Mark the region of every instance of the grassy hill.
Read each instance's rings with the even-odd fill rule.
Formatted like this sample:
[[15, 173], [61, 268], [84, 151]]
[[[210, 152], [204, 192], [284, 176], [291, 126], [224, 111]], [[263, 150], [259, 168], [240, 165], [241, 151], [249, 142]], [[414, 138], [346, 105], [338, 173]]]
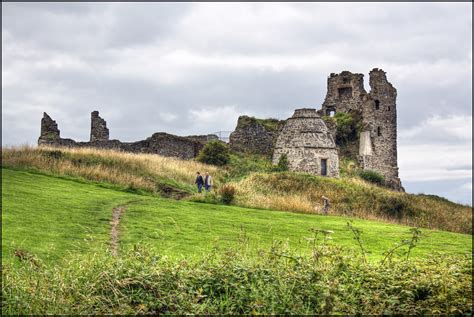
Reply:
[[[309, 314], [402, 314], [471, 313], [472, 252], [471, 235], [422, 228], [421, 236], [413, 235], [409, 227], [393, 223], [393, 218], [384, 221], [366, 220], [349, 216], [305, 214], [295, 202], [294, 212], [272, 210], [271, 205], [262, 205], [264, 196], [295, 195], [323, 188], [358, 198], [369, 190], [376, 191], [370, 199], [377, 201], [377, 188], [357, 180], [340, 179], [332, 183], [326, 179], [291, 173], [262, 173], [266, 161], [257, 159], [250, 162], [241, 157], [233, 157], [234, 161], [244, 162], [239, 170], [219, 169], [194, 162], [176, 160], [149, 155], [136, 155], [109, 151], [40, 149], [5, 149], [2, 153], [2, 314], [94, 314], [129, 313], [276, 314], [290, 313]], [[216, 177], [218, 187], [224, 183], [239, 187], [234, 207], [219, 204], [219, 194], [195, 195], [192, 183], [196, 170], [209, 171]], [[124, 207], [118, 227], [119, 256], [112, 256], [111, 235], [113, 211], [118, 206]], [[245, 208], [246, 204], [269, 209]], [[295, 184], [302, 184], [293, 191], [288, 189]], [[390, 192], [380, 188], [380, 196]], [[383, 219], [374, 212], [373, 219]], [[352, 219], [352, 229], [346, 224]]]
[[230, 166], [219, 168], [192, 161], [185, 161], [148, 154], [136, 154], [90, 149], [23, 148], [4, 148], [2, 152], [2, 166], [12, 168], [33, 170], [52, 175], [65, 176], [96, 182], [102, 186], [107, 186], [126, 191], [164, 197], [219, 203], [220, 198], [218, 194], [206, 196], [196, 195], [193, 183], [196, 171], [209, 171], [214, 177], [217, 189], [224, 183], [234, 186], [237, 192], [233, 204], [244, 207], [289, 211], [310, 214], [321, 213], [321, 196], [327, 196], [331, 202], [330, 214], [348, 216], [461, 233], [472, 233], [472, 208], [454, 203], [442, 198], [430, 195], [401, 193], [368, 183], [354, 176], [347, 176], [337, 179], [313, 176], [306, 174], [273, 172], [270, 162], [264, 157], [256, 155], [248, 156], [233, 153]]
[[[216, 248], [223, 249], [235, 247], [244, 235], [250, 248], [254, 250], [269, 248], [275, 240], [283, 241], [298, 252], [309, 252], [310, 246], [307, 239], [312, 237], [311, 228], [333, 230], [332, 243], [356, 250], [357, 246], [347, 225], [348, 217], [297, 214], [200, 203], [151, 197], [118, 191], [82, 182], [22, 171], [2, 169], [2, 189], [3, 223], [2, 258], [11, 258], [15, 249], [24, 250], [46, 261], [57, 261], [66, 256], [75, 253], [83, 254], [108, 245], [110, 238], [110, 222], [113, 206], [127, 205], [121, 220], [121, 247], [125, 249], [138, 243], [146, 244], [148, 249], [173, 257], [188, 258], [192, 256], [201, 257]], [[410, 236], [409, 227], [353, 218], [355, 226], [363, 230], [362, 237], [370, 259], [381, 259], [383, 252], [398, 242]], [[439, 231], [425, 230], [420, 243], [413, 252], [413, 256], [425, 256], [432, 253], [457, 254], [470, 254], [472, 248], [469, 235]]]

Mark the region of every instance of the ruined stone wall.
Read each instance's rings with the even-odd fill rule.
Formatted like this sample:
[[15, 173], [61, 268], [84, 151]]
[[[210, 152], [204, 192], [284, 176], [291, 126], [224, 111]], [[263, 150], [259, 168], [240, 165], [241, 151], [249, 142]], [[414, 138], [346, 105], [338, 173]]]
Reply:
[[276, 141], [273, 157], [273, 164], [277, 164], [282, 154], [286, 154], [289, 162], [289, 169], [292, 171], [305, 172], [317, 175], [322, 175], [322, 160], [326, 160], [326, 175], [330, 177], [339, 177], [339, 167], [338, 152], [332, 135], [324, 122], [317, 113], [315, 109], [297, 109], [292, 117], [287, 119]]
[[387, 79], [384, 70], [374, 69], [369, 73], [369, 84], [371, 88], [369, 95], [370, 97], [363, 112], [364, 127], [370, 132], [373, 150], [372, 155], [361, 155], [361, 162], [364, 169], [376, 170], [385, 176], [387, 183], [395, 189], [402, 189], [400, 181], [398, 177], [397, 150], [397, 126], [396, 103], [397, 91]]
[[322, 115], [332, 115], [338, 112], [346, 112], [356, 111], [361, 114], [363, 126], [359, 143], [359, 161], [363, 169], [376, 171], [384, 175], [388, 185], [397, 190], [403, 190], [398, 174], [397, 151], [396, 89], [388, 82], [385, 71], [375, 68], [369, 74], [369, 84], [371, 89], [369, 93], [364, 90], [363, 74], [354, 74], [345, 70], [339, 74], [331, 74], [328, 80], [328, 91], [321, 110], [317, 112]]
[[367, 92], [365, 91], [363, 79], [364, 74], [354, 74], [348, 71], [344, 71], [339, 74], [331, 73], [329, 77], [328, 77], [327, 92], [322, 108], [318, 113], [321, 115], [326, 115], [331, 116], [331, 113], [340, 112], [349, 112], [350, 110], [361, 111], [365, 102], [367, 101]]
[[[230, 148], [235, 151], [247, 153], [256, 153], [268, 155], [272, 155], [275, 142], [282, 125], [282, 122], [270, 119], [262, 120], [247, 116], [240, 116], [238, 120], [236, 129], [230, 134], [229, 141]], [[265, 126], [265, 121], [269, 124]]]
[[146, 153], [157, 154], [170, 157], [175, 157], [183, 159], [191, 159], [196, 157], [200, 151], [208, 141], [218, 139], [216, 135], [211, 135], [183, 137], [164, 133], [156, 133], [145, 140], [134, 142], [122, 142], [118, 140], [109, 140], [109, 131], [106, 126], [106, 122], [100, 117], [98, 112], [94, 111], [91, 115], [91, 142], [77, 142], [71, 139], [65, 139], [60, 137], [60, 133], [56, 122], [49, 117], [45, 112], [41, 123], [41, 134], [38, 140], [38, 146], [45, 145], [67, 147], [89, 147], [105, 149], [111, 149], [137, 153]]
[[41, 144], [45, 144], [53, 140], [59, 140], [60, 138], [60, 131], [57, 124], [48, 114], [44, 112], [43, 114], [43, 118], [41, 120], [41, 127], [40, 136], [38, 140], [38, 144], [41, 145]]
[[106, 121], [102, 118], [99, 116], [99, 112], [94, 110], [91, 114], [91, 127], [90, 142], [99, 141], [108, 141], [109, 139], [109, 131], [106, 125]]

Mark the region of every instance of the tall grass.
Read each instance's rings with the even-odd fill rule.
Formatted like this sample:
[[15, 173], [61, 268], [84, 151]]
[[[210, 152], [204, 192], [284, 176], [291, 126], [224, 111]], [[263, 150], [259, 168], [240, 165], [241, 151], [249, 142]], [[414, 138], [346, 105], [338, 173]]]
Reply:
[[159, 193], [171, 189], [186, 192], [192, 192], [196, 171], [208, 171], [218, 183], [222, 175], [221, 171], [216, 167], [192, 161], [182, 160], [150, 154], [137, 154], [104, 149], [82, 148], [63, 148], [41, 147], [35, 148], [27, 146], [2, 148], [2, 167], [34, 169], [62, 176], [80, 177], [91, 181], [111, 183], [132, 190], [141, 190], [151, 193]]
[[309, 213], [322, 213], [322, 196], [328, 197], [330, 201], [329, 215], [348, 215], [373, 220], [379, 220], [408, 225], [465, 233], [472, 233], [472, 208], [453, 203], [446, 200], [424, 195], [416, 195], [393, 191], [373, 185], [356, 178], [333, 179], [294, 173], [255, 173], [232, 184], [237, 188], [236, 204], [241, 206]]

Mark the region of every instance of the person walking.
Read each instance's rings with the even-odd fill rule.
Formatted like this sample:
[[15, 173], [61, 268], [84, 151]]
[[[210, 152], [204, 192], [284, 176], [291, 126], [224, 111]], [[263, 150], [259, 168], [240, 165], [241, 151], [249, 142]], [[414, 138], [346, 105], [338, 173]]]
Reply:
[[205, 177], [205, 181], [204, 183], [205, 189], [208, 193], [210, 191], [213, 184], [212, 177], [208, 174], [210, 173], [206, 172]]
[[196, 184], [198, 189], [198, 193], [201, 193], [202, 192], [202, 188], [204, 183], [203, 177], [200, 174], [200, 172], [197, 172], [196, 175], [197, 175], [196, 177], [195, 184]]

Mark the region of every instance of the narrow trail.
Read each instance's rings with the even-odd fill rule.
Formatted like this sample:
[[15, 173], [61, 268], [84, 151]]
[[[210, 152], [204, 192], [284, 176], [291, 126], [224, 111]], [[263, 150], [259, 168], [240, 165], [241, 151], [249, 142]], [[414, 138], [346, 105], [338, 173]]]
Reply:
[[125, 212], [126, 206], [119, 206], [112, 209], [112, 219], [110, 223], [112, 225], [111, 232], [111, 242], [110, 240], [111, 251], [113, 256], [117, 256], [118, 255], [118, 251], [119, 235], [120, 234], [119, 227], [121, 217], [124, 212]]

